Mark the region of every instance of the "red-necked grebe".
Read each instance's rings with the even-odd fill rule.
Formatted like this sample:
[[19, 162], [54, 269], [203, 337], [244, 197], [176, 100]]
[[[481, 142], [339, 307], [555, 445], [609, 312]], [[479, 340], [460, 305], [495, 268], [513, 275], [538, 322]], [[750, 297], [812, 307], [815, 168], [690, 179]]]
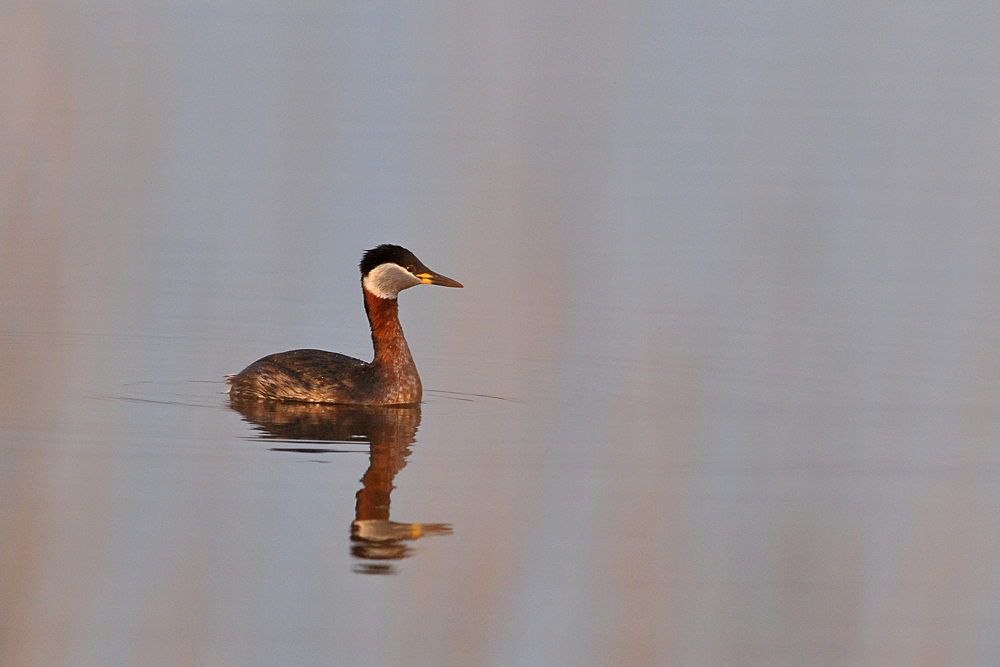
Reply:
[[296, 350], [269, 355], [255, 362], [236, 375], [228, 377], [230, 397], [235, 400], [278, 400], [323, 403], [371, 405], [419, 404], [422, 397], [422, 386], [398, 318], [398, 292], [422, 283], [461, 288], [460, 283], [430, 270], [406, 248], [386, 244], [367, 251], [360, 262], [364, 302], [371, 328], [375, 359], [371, 363], [336, 353], [310, 349]]

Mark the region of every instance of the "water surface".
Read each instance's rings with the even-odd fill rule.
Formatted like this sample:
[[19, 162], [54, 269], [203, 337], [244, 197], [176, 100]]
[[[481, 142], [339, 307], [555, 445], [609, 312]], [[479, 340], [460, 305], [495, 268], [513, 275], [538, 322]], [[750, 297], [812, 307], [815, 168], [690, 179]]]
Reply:
[[[589, 3], [19, 3], [0, 9], [0, 629], [3, 665], [995, 665], [1000, 659], [1000, 274], [997, 14], [990, 3]], [[466, 289], [415, 288], [400, 295], [402, 322], [428, 394], [418, 410], [278, 409], [265, 414], [228, 405], [223, 378], [269, 352], [313, 347], [371, 358], [356, 266], [364, 248], [398, 242]]]

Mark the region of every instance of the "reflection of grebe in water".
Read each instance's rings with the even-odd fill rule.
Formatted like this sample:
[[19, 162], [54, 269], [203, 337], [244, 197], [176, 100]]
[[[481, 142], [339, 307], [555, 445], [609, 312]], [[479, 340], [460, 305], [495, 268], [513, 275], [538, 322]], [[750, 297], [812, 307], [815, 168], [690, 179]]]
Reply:
[[319, 403], [370, 405], [418, 404], [422, 397], [421, 383], [398, 318], [398, 292], [423, 283], [462, 288], [460, 283], [431, 271], [407, 249], [393, 245], [381, 245], [365, 253], [360, 264], [364, 301], [371, 328], [375, 359], [370, 364], [345, 355], [312, 349], [296, 350], [270, 355], [255, 362], [236, 375], [228, 378], [230, 395], [235, 399], [280, 400]]
[[389, 407], [333, 405], [232, 399], [232, 406], [250, 422], [256, 424], [265, 438], [312, 441], [309, 447], [274, 447], [273, 451], [312, 452], [337, 451], [317, 446], [316, 441], [335, 443], [368, 441], [370, 445], [370, 464], [362, 479], [362, 488], [357, 492], [356, 513], [351, 527], [352, 553], [356, 558], [372, 561], [359, 565], [355, 571], [362, 573], [393, 573], [393, 568], [384, 561], [400, 560], [412, 555], [412, 549], [405, 543], [425, 536], [450, 534], [452, 530], [449, 524], [409, 524], [389, 521], [390, 500], [394, 477], [405, 466], [421, 420], [421, 411], [418, 405]]

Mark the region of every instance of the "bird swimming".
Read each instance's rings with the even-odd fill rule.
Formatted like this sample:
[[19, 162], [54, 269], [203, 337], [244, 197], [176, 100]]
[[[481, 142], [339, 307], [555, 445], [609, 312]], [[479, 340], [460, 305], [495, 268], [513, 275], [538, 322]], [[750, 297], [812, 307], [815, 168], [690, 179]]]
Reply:
[[365, 252], [360, 263], [364, 304], [371, 328], [374, 356], [370, 363], [341, 354], [313, 349], [303, 349], [273, 354], [256, 361], [237, 374], [227, 378], [231, 400], [269, 400], [362, 405], [399, 405], [420, 403], [422, 396], [422, 385], [398, 318], [398, 292], [422, 284], [462, 288], [461, 283], [429, 270], [412, 252], [398, 245], [384, 244]]

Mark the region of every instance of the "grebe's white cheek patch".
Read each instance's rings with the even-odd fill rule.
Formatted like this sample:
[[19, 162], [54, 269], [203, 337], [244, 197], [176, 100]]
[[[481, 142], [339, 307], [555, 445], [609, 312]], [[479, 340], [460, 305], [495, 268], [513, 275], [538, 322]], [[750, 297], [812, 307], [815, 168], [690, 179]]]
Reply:
[[374, 295], [384, 299], [395, 299], [401, 290], [421, 284], [421, 280], [399, 265], [394, 263], [384, 263], [371, 270], [363, 280], [363, 286]]

